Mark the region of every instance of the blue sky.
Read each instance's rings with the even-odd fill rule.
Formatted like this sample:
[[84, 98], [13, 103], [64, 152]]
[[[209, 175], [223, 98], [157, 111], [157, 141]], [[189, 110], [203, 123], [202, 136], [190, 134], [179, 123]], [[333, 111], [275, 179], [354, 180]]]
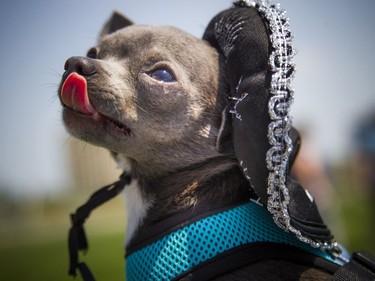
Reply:
[[[67, 165], [67, 150], [64, 145], [68, 137], [63, 128], [60, 116], [60, 107], [56, 92], [66, 58], [75, 55], [83, 55], [95, 43], [98, 32], [113, 10], [117, 10], [125, 14], [135, 22], [140, 24], [173, 25], [200, 37], [210, 19], [218, 12], [230, 6], [230, 0], [196, 0], [192, 1], [166, 0], [151, 1], [129, 0], [114, 0], [46, 1], [40, 0], [26, 1], [2, 0], [0, 4], [0, 63], [0, 126], [1, 130], [0, 147], [0, 189], [6, 188], [17, 194], [48, 194], [63, 187], [69, 177]], [[295, 61], [298, 67], [294, 82], [295, 96], [293, 111], [295, 124], [310, 124], [311, 134], [325, 160], [335, 161], [345, 158], [351, 149], [351, 135], [359, 120], [368, 112], [375, 109], [374, 73], [375, 17], [375, 1], [371, 0], [317, 0], [313, 1], [285, 0], [280, 3], [287, 10], [298, 51]]]

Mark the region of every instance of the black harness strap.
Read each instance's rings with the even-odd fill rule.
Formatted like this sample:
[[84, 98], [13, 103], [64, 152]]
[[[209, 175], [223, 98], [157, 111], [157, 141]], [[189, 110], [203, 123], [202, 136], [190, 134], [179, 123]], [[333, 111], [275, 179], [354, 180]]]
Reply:
[[335, 274], [333, 278], [333, 281], [375, 281], [375, 257], [364, 251], [359, 252], [354, 252], [350, 261], [339, 269]]
[[69, 238], [68, 238], [70, 262], [69, 275], [73, 276], [77, 275], [76, 271], [78, 269], [84, 281], [93, 281], [95, 280], [90, 270], [85, 263], [79, 261], [79, 256], [78, 254], [80, 250], [87, 251], [88, 247], [88, 244], [83, 225], [90, 214], [92, 210], [118, 195], [131, 180], [131, 177], [129, 173], [122, 173], [119, 181], [103, 187], [94, 193], [87, 202], [78, 208], [74, 214], [71, 214], [71, 218], [72, 226], [69, 232]]
[[265, 260], [281, 260], [293, 262], [293, 263], [310, 267], [314, 267], [328, 272], [332, 274], [338, 270], [339, 266], [329, 261], [297, 248], [286, 245], [266, 242], [258, 242], [256, 243], [246, 244], [230, 250], [219, 255], [212, 259], [197, 266], [177, 277], [173, 281], [181, 280], [192, 281], [210, 280], [228, 273], [232, 271], [251, 264], [261, 262]]

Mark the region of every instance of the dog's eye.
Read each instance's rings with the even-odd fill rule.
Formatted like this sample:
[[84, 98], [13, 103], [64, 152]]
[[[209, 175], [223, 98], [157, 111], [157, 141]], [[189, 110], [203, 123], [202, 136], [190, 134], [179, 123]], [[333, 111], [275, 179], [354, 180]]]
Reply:
[[96, 59], [97, 57], [97, 49], [95, 48], [91, 48], [87, 53], [87, 57], [92, 59]]
[[168, 69], [164, 68], [161, 68], [154, 71], [149, 74], [152, 78], [158, 81], [168, 83], [176, 82], [176, 78], [175, 77]]

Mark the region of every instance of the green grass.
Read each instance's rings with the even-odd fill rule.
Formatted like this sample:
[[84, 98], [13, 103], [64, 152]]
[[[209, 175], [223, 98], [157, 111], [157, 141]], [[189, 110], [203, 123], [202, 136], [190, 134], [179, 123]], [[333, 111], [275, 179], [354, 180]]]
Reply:
[[[37, 243], [29, 245], [15, 246], [1, 249], [0, 257], [1, 271], [1, 280], [12, 280], [49, 280], [62, 281], [75, 280], [68, 276], [68, 262], [67, 244], [65, 239], [56, 241], [44, 243]], [[81, 255], [81, 260], [86, 262], [92, 270], [97, 280], [124, 280], [124, 260], [122, 247], [123, 239], [123, 234], [108, 234], [99, 236], [89, 237], [90, 249], [87, 255]], [[75, 279], [80, 281], [80, 278]]]
[[[0, 214], [0, 270], [1, 280], [14, 281], [24, 280], [37, 281], [51, 280], [58, 281], [81, 280], [80, 276], [74, 279], [68, 275], [69, 260], [68, 256], [67, 235], [70, 226], [68, 214], [86, 200], [86, 196], [80, 194], [57, 200], [45, 200], [37, 203], [25, 201], [16, 203], [18, 207], [10, 212]], [[97, 281], [124, 280], [124, 235], [125, 217], [123, 204], [121, 196], [92, 212], [85, 228], [89, 244], [89, 250], [86, 254], [80, 254], [80, 260], [85, 262], [93, 272]]]

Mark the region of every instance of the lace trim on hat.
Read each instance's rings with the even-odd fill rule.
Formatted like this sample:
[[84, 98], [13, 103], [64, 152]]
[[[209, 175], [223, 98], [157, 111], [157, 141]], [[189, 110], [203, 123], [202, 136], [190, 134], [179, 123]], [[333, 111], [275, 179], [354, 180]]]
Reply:
[[331, 251], [337, 248], [337, 243], [334, 241], [315, 241], [302, 235], [300, 231], [291, 225], [288, 211], [288, 207], [290, 200], [289, 192], [287, 188], [287, 174], [290, 154], [293, 148], [292, 139], [288, 136], [292, 125], [292, 118], [290, 115], [290, 108], [293, 101], [294, 93], [291, 83], [295, 73], [295, 65], [292, 61], [295, 51], [292, 44], [293, 36], [289, 27], [289, 20], [286, 16], [286, 12], [280, 8], [279, 4], [271, 4], [270, 1], [261, 0], [257, 1], [241, 0], [235, 0], [234, 4], [241, 6], [255, 7], [267, 21], [269, 25], [270, 39], [273, 49], [269, 59], [269, 64], [273, 73], [271, 81], [271, 96], [268, 106], [269, 115], [271, 119], [268, 129], [268, 138], [271, 146], [266, 155], [266, 159], [267, 167], [269, 171], [267, 192], [269, 196], [267, 204], [268, 211], [272, 214], [274, 222], [285, 231], [294, 233], [299, 240], [308, 244], [315, 248]]

